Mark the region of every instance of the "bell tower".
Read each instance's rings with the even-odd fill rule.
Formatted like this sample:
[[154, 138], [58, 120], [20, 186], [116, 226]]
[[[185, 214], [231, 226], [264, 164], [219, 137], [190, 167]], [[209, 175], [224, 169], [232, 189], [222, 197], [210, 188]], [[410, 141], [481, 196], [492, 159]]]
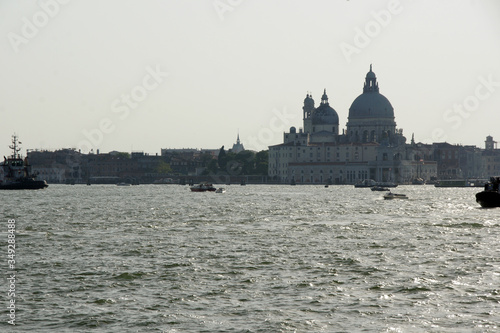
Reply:
[[307, 133], [311, 133], [312, 131], [312, 118], [311, 120], [312, 113], [315, 108], [314, 103], [314, 101], [311, 94], [307, 93], [305, 100], [304, 98], [303, 115], [303, 120], [304, 132]]
[[486, 137], [485, 146], [485, 150], [493, 150], [497, 148], [497, 142], [493, 140], [493, 138], [492, 136], [488, 136]]

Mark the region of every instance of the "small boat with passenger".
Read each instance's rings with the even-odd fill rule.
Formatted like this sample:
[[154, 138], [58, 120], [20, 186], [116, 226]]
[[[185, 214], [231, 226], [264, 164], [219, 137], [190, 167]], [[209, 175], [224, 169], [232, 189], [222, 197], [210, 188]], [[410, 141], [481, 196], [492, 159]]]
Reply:
[[408, 199], [408, 197], [404, 194], [398, 194], [390, 192], [389, 192], [383, 196], [385, 200], [400, 199]]
[[487, 208], [500, 207], [500, 192], [499, 188], [500, 184], [500, 177], [491, 177], [489, 182], [484, 185], [484, 190], [476, 194], [476, 200], [482, 207]]

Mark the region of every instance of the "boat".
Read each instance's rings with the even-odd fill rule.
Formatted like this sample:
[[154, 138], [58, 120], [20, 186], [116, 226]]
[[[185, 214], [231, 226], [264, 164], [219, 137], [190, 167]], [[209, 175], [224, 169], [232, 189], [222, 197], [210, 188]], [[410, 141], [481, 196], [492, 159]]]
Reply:
[[385, 200], [400, 199], [408, 199], [408, 197], [404, 194], [398, 194], [390, 192], [389, 192], [383, 196]]
[[414, 185], [425, 185], [426, 183], [424, 179], [420, 178], [414, 178], [413, 180], [412, 178], [411, 184]]
[[216, 190], [216, 188], [210, 183], [204, 182], [199, 184], [191, 186], [190, 189], [191, 191], [196, 192], [217, 191]]
[[0, 190], [12, 190], [35, 189], [43, 189], [49, 186], [45, 180], [36, 180], [38, 174], [34, 173], [31, 173], [31, 166], [28, 162], [27, 158], [23, 159], [19, 153], [21, 149], [19, 145], [20, 143], [16, 135], [12, 135], [12, 145], [8, 147], [13, 150], [13, 154], [9, 158], [4, 157], [4, 162], [0, 164], [2, 173], [2, 177], [0, 177]]
[[359, 182], [354, 185], [357, 188], [371, 188], [375, 186], [383, 187], [387, 187], [387, 188], [391, 187], [395, 187], [399, 186], [395, 183], [391, 182], [377, 182], [372, 179], [366, 179]]
[[387, 187], [377, 185], [370, 188], [372, 189], [370, 190], [375, 191], [389, 191], [389, 188]]
[[499, 189], [500, 181], [500, 177], [491, 177], [489, 182], [484, 185], [484, 190], [476, 194], [476, 200], [481, 206], [485, 208], [500, 207], [500, 194]]
[[357, 188], [370, 188], [378, 184], [372, 179], [366, 179], [364, 180], [359, 182], [354, 185]]
[[223, 188], [220, 188], [216, 189], [215, 193], [224, 193], [227, 191]]
[[472, 181], [474, 180], [464, 179], [452, 179], [450, 180], [440, 180], [433, 186], [438, 187], [483, 187], [485, 182], [478, 179], [479, 180]]
[[158, 179], [154, 181], [153, 180], [153, 184], [174, 184], [174, 180], [171, 178], [161, 178], [163, 179]]
[[379, 186], [391, 188], [397, 187], [399, 185], [393, 182], [377, 182], [376, 185]]

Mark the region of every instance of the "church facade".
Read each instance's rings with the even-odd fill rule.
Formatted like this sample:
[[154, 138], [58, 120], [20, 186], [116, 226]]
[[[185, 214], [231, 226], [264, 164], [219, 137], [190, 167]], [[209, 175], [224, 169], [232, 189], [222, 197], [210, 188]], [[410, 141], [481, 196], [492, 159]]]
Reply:
[[402, 129], [397, 129], [392, 105], [386, 97], [380, 93], [376, 76], [370, 65], [370, 71], [366, 75], [362, 94], [355, 99], [350, 107], [346, 127], [341, 133], [338, 113], [331, 107], [325, 90], [317, 107], [311, 95], [307, 93], [303, 107], [303, 127], [298, 130], [294, 127], [284, 134], [283, 143], [269, 147], [269, 176], [275, 181], [283, 183], [311, 183], [354, 184], [365, 179], [372, 179], [379, 182], [409, 183], [415, 179], [429, 180], [437, 175], [437, 165], [435, 161], [425, 160], [415, 147], [414, 142], [407, 144]]

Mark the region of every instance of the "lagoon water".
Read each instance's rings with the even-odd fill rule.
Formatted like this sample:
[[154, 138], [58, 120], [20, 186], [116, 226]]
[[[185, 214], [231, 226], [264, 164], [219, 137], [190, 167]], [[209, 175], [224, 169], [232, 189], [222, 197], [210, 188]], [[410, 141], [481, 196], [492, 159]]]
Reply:
[[[1, 238], [3, 281], [0, 332], [369, 332], [497, 332], [500, 328], [500, 209], [481, 209], [473, 197], [479, 188], [436, 188], [432, 186], [399, 186], [393, 192], [408, 194], [409, 200], [387, 201], [382, 199], [382, 193], [345, 186], [304, 186], [230, 185], [224, 194], [190, 192], [186, 185], [144, 185], [125, 187], [105, 185], [52, 185], [41, 191], [0, 191], [2, 226]], [[16, 327], [7, 324], [7, 219], [16, 220]]]

